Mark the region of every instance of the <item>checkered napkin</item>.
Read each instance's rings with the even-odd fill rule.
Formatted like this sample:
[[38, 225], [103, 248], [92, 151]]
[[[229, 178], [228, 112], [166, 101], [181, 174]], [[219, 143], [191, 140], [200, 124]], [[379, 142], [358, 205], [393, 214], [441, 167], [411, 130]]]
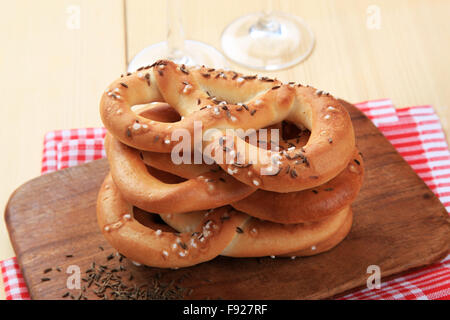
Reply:
[[[389, 99], [363, 102], [356, 105], [372, 120], [423, 180], [440, 199], [450, 213], [450, 153], [438, 118], [431, 106], [422, 106], [412, 107], [396, 110]], [[441, 262], [382, 283], [380, 289], [364, 289], [345, 296], [341, 299], [450, 299], [450, 254]], [[48, 133], [45, 137], [42, 165], [42, 174], [46, 173], [105, 157], [103, 142], [105, 131], [102, 127], [86, 129], [61, 130]], [[7, 299], [29, 299], [28, 291], [15, 257], [0, 262]]]

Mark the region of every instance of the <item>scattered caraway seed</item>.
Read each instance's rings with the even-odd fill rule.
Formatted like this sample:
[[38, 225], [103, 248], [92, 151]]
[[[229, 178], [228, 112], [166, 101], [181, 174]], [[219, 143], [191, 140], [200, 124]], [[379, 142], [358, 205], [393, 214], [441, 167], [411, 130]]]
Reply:
[[[134, 275], [128, 271], [126, 267], [115, 260], [110, 259], [109, 266], [103, 265], [97, 265], [94, 261], [84, 273], [82, 280], [86, 283], [79, 292], [72, 294], [69, 292], [62, 294], [63, 299], [69, 297], [73, 300], [88, 300], [88, 297], [96, 297], [102, 300], [168, 300], [181, 299], [188, 295], [192, 294], [192, 289], [181, 287], [180, 285], [182, 277], [174, 279], [167, 283], [161, 280], [162, 276], [160, 272], [154, 273], [146, 283], [138, 285], [132, 282], [134, 279]], [[121, 259], [125, 258], [122, 254], [116, 253]], [[49, 281], [51, 278], [43, 278], [42, 281]], [[182, 246], [188, 246], [183, 243]]]
[[290, 172], [291, 177], [293, 178], [297, 178], [298, 174], [297, 176], [297, 173], [295, 169], [292, 169]]
[[180, 71], [181, 71], [186, 74], [188, 75], [190, 73], [184, 68], [186, 68], [184, 64], [180, 67]]
[[41, 282], [44, 282], [52, 280], [49, 278], [41, 278]]
[[72, 254], [68, 254], [67, 256], [66, 254], [66, 258], [71, 258], [74, 256]]
[[245, 232], [239, 227], [236, 227], [236, 232], [241, 234]]
[[54, 269], [50, 268], [48, 268], [44, 270], [43, 273], [45, 274], [50, 272]]
[[187, 250], [187, 245], [185, 243], [181, 242], [179, 244], [182, 249]]

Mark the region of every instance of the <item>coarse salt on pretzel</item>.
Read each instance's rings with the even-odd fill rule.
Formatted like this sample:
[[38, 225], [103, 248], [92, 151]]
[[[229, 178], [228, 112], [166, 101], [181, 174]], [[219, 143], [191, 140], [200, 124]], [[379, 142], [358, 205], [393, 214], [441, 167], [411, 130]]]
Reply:
[[320, 220], [337, 212], [348, 206], [354, 201], [360, 190], [363, 181], [364, 171], [362, 156], [355, 150], [353, 158], [339, 175], [324, 184], [311, 189], [288, 193], [279, 193], [262, 190], [258, 190], [247, 197], [237, 202], [230, 204], [235, 208], [252, 216], [265, 220], [280, 223], [289, 224]]
[[[239, 201], [230, 204], [238, 210], [260, 219], [285, 224], [292, 224], [304, 222], [317, 221], [334, 214], [351, 204], [358, 194], [363, 181], [364, 171], [364, 165], [362, 157], [359, 152], [355, 149], [353, 157], [346, 168], [337, 176], [323, 185], [310, 189], [288, 193], [280, 193], [262, 190], [258, 189], [253, 193]], [[149, 152], [142, 152], [144, 163], [163, 171], [186, 179], [191, 179], [211, 170], [211, 166], [203, 164], [192, 164], [176, 165], [170, 162], [170, 154]]]
[[[216, 164], [207, 165], [202, 163], [201, 165], [192, 165], [195, 159], [192, 152], [189, 156], [190, 163], [186, 164], [184, 163], [174, 164], [172, 158], [172, 154], [146, 151], [141, 151], [140, 154], [145, 164], [154, 168], [166, 171], [166, 167], [173, 174], [186, 179], [195, 178], [200, 175], [212, 171], [212, 172], [221, 170], [219, 166]], [[151, 105], [145, 105], [139, 106], [139, 109], [135, 110], [136, 113], [146, 118], [153, 120], [170, 123], [171, 122], [175, 122], [180, 120], [180, 116], [170, 105], [163, 103], [156, 103]], [[214, 161], [209, 158], [210, 163]]]
[[[141, 156], [145, 164], [154, 168], [167, 172], [185, 179], [191, 179], [210, 171], [214, 172], [221, 170], [220, 166], [213, 162], [209, 165], [203, 162], [196, 164], [195, 159], [192, 153], [189, 156], [189, 163], [185, 163], [175, 164], [172, 160], [172, 154], [147, 151], [141, 151]], [[279, 145], [281, 147], [287, 148], [291, 146], [291, 142], [297, 141], [302, 144], [305, 144], [308, 138], [308, 135], [303, 135], [295, 139], [283, 141], [281, 141]], [[259, 131], [255, 131], [257, 144], [270, 145], [271, 138], [270, 130], [264, 140], [258, 135]], [[153, 108], [151, 112], [158, 112], [160, 117], [166, 118], [162, 115], [170, 111], [163, 108], [158, 108], [158, 111]], [[269, 129], [273, 128], [277, 128], [280, 130], [281, 126], [279, 124], [269, 127]], [[227, 173], [231, 175], [234, 173], [233, 169], [229, 169]], [[202, 155], [205, 159], [206, 155]]]
[[107, 134], [104, 142], [112, 177], [126, 200], [139, 208], [156, 213], [177, 213], [208, 209], [228, 204], [240, 200], [257, 190], [240, 182], [221, 170], [213, 172], [209, 171], [186, 181], [172, 184], [165, 183], [153, 175], [146, 166], [139, 151], [124, 144]]
[[[327, 96], [318, 98], [315, 89], [302, 87], [297, 89], [296, 97], [297, 105], [305, 107], [309, 104], [309, 108], [293, 109], [292, 113], [286, 119], [297, 125], [302, 124], [312, 132], [306, 145], [279, 151], [261, 149], [247, 142], [235, 133], [227, 134], [221, 138], [214, 140], [212, 158], [227, 172], [229, 168], [240, 167], [233, 177], [249, 185], [253, 185], [264, 190], [284, 193], [299, 191], [316, 187], [325, 183], [333, 178], [346, 167], [352, 157], [355, 146], [355, 141], [353, 129], [348, 113], [340, 103], [336, 103], [334, 98]], [[241, 157], [235, 157], [235, 161], [220, 161], [229, 157], [230, 152]]]
[[[230, 204], [238, 210], [260, 219], [285, 224], [290, 224], [320, 220], [341, 210], [352, 203], [358, 194], [362, 184], [364, 172], [364, 163], [361, 155], [356, 148], [347, 167], [336, 177], [324, 184], [315, 188], [291, 193], [280, 193], [262, 190], [258, 190], [242, 200]], [[155, 168], [186, 179], [191, 179], [211, 170], [218, 170], [215, 166], [203, 164], [183, 164], [177, 165], [172, 162], [170, 154], [144, 151], [142, 155], [144, 163]], [[309, 139], [308, 135], [303, 134], [294, 138], [281, 141], [280, 146], [284, 151], [297, 146], [302, 147]], [[260, 141], [258, 136], [258, 143], [267, 143], [264, 141]], [[286, 129], [278, 126], [282, 132]], [[230, 171], [229, 174], [233, 175], [236, 172]], [[268, 136], [268, 141], [272, 140]]]
[[[278, 122], [275, 118], [265, 125], [268, 120], [261, 117], [253, 117], [257, 107], [262, 109], [263, 105], [258, 99], [254, 109], [250, 110], [247, 105], [233, 105], [232, 109], [223, 104], [226, 97], [229, 103], [249, 100], [258, 95], [281, 83], [273, 80], [267, 79], [260, 81], [255, 78], [243, 77], [236, 73], [232, 72], [217, 71], [203, 67], [195, 69], [177, 65], [170, 61], [159, 61], [154, 64], [120, 78], [112, 83], [103, 95], [100, 104], [100, 111], [102, 119], [107, 129], [118, 139], [126, 144], [142, 150], [161, 152], [171, 152], [173, 146], [176, 142], [170, 140], [171, 134], [181, 128], [188, 130], [193, 137], [193, 124], [195, 120], [201, 121], [205, 130], [209, 128], [232, 128], [245, 122], [249, 128], [260, 128]], [[145, 104], [151, 102], [167, 102], [181, 115], [182, 119], [175, 123], [169, 123], [147, 119], [132, 112], [131, 106]], [[277, 107], [276, 102], [273, 98], [278, 95], [274, 91], [266, 94], [271, 97], [269, 103], [264, 103], [269, 110]], [[289, 96], [277, 101], [285, 104]], [[231, 113], [236, 114], [233, 118]]]
[[[238, 210], [260, 219], [285, 224], [289, 224], [313, 221], [319, 220], [336, 213], [352, 203], [358, 194], [362, 184], [364, 173], [364, 163], [361, 155], [356, 148], [347, 167], [334, 178], [326, 183], [313, 189], [309, 189], [301, 191], [288, 193], [280, 193], [262, 190], [258, 190], [242, 200], [230, 204]], [[143, 162], [152, 167], [186, 179], [191, 179], [211, 170], [217, 170], [214, 166], [203, 164], [185, 164], [177, 165], [172, 162], [170, 153], [142, 152]], [[285, 150], [297, 146], [303, 146], [309, 137], [305, 134], [300, 137], [284, 140], [280, 144]], [[233, 175], [236, 172], [230, 171], [229, 174]]]
[[[115, 184], [110, 175], [108, 175], [100, 189], [97, 200], [97, 217], [98, 223], [104, 236], [113, 247], [128, 258], [139, 263], [150, 266], [164, 268], [174, 268], [190, 266], [211, 260], [219, 255], [236, 235], [236, 227], [242, 224], [243, 216], [232, 213], [226, 221], [220, 218], [225, 214], [225, 209], [220, 209], [200, 222], [196, 234], [188, 233], [174, 233], [148, 227], [137, 221], [134, 216], [133, 206], [126, 201]], [[217, 226], [208, 230], [206, 225], [212, 228], [212, 224]]]
[[[193, 137], [194, 131], [194, 121], [201, 121], [204, 129], [260, 129], [285, 120], [307, 128], [311, 131], [310, 139], [304, 147], [287, 152], [273, 153], [267, 150], [259, 163], [251, 163], [246, 153], [245, 166], [235, 176], [238, 180], [265, 190], [280, 192], [298, 191], [317, 186], [329, 181], [345, 168], [350, 160], [355, 146], [353, 127], [349, 116], [343, 105], [337, 99], [322, 91], [294, 84], [283, 85], [279, 81], [253, 76], [245, 77], [234, 72], [209, 69], [204, 67], [194, 68], [179, 66], [169, 61], [159, 61], [153, 65], [146, 67], [113, 82], [101, 98], [100, 109], [103, 122], [112, 135], [126, 144], [142, 150], [161, 152], [170, 152], [177, 141], [171, 141], [172, 133], [179, 129], [186, 129]], [[155, 101], [165, 101], [175, 108], [182, 117], [180, 121], [170, 124], [144, 118], [131, 111], [131, 106]], [[232, 134], [234, 145], [253, 154], [261, 151]], [[263, 170], [271, 170], [273, 162], [289, 172], [283, 175], [262, 175]], [[215, 139], [212, 143], [216, 151], [220, 150], [219, 139]], [[219, 163], [226, 170], [233, 164]], [[214, 157], [224, 157], [216, 152]], [[307, 160], [299, 163], [299, 158]]]
[[172, 268], [187, 267], [210, 260], [220, 255], [236, 257], [252, 257], [280, 255], [300, 255], [303, 251], [305, 255], [317, 254], [338, 244], [348, 232], [351, 226], [352, 214], [349, 207], [334, 215], [322, 221], [314, 223], [293, 225], [281, 225], [252, 218], [245, 214], [223, 207], [205, 212], [189, 213], [162, 217], [170, 220], [175, 217], [179, 221], [181, 226], [179, 233], [174, 233], [162, 228], [156, 229], [150, 224], [144, 225], [136, 219], [132, 205], [125, 200], [109, 174], [105, 180], [99, 192], [97, 200], [97, 220], [103, 234], [110, 244], [122, 254], [132, 260], [145, 265], [163, 268]]
[[[236, 235], [221, 253], [221, 255], [233, 257], [256, 257], [269, 256], [290, 255], [295, 252], [297, 256], [299, 250], [306, 251], [312, 248], [317, 247], [318, 243], [324, 242], [344, 228], [347, 234], [350, 228], [352, 219], [352, 213], [351, 208], [347, 206], [333, 215], [321, 221], [286, 225], [260, 220], [239, 212], [245, 219], [243, 223], [236, 228]], [[199, 212], [184, 213], [176, 215], [159, 215], [167, 224], [180, 232], [192, 232], [197, 229], [199, 224], [211, 215], [216, 210], [211, 210], [205, 213]], [[235, 211], [228, 208], [226, 217], [230, 216]], [[319, 254], [322, 251], [312, 250]]]

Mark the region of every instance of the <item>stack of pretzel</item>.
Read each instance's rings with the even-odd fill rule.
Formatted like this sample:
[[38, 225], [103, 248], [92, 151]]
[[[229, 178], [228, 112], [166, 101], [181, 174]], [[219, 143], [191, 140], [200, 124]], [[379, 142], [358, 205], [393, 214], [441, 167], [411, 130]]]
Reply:
[[[114, 248], [132, 260], [145, 265], [164, 268], [187, 267], [213, 259], [219, 255], [234, 257], [291, 257], [314, 255], [331, 249], [344, 239], [350, 230], [353, 216], [351, 206], [361, 187], [364, 170], [361, 155], [356, 148], [353, 127], [348, 113], [343, 105], [329, 93], [293, 83], [285, 84], [267, 77], [245, 76], [235, 72], [198, 67], [189, 67], [162, 60], [122, 76], [111, 84], [102, 96], [100, 107], [102, 121], [107, 129], [106, 148], [110, 171], [99, 192], [97, 204], [98, 223], [104, 235]], [[212, 132], [207, 139], [204, 134], [199, 142], [182, 135], [183, 139], [175, 139], [181, 132], [194, 137], [199, 122], [203, 131]], [[253, 130], [257, 141], [239, 134], [237, 129]], [[202, 161], [177, 163], [175, 155], [192, 161], [200, 151]], [[179, 152], [180, 140], [188, 147]], [[278, 136], [274, 135], [272, 129], [278, 129]], [[270, 134], [264, 134], [263, 129], [269, 129]]]

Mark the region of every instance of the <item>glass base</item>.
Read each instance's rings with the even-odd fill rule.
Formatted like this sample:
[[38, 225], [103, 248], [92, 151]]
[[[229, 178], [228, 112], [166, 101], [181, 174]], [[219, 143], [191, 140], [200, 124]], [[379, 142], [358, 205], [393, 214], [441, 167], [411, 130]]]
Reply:
[[238, 18], [225, 28], [222, 34], [221, 39], [222, 50], [229, 59], [236, 63], [248, 68], [264, 71], [270, 71], [284, 69], [299, 63], [308, 57], [313, 49], [315, 41], [313, 33], [307, 24], [301, 19], [295, 16], [276, 12], [269, 15], [261, 13], [255, 13]]
[[170, 53], [168, 49], [167, 42], [162, 42], [154, 44], [142, 50], [133, 58], [128, 67], [128, 72], [134, 72], [140, 67], [149, 65], [160, 59], [169, 59], [179, 64], [184, 64], [189, 66], [196, 65], [203, 65], [214, 68], [221, 69], [226, 68], [228, 65], [226, 59], [218, 50], [211, 46], [202, 42], [191, 40], [185, 40], [183, 52], [174, 52]]

